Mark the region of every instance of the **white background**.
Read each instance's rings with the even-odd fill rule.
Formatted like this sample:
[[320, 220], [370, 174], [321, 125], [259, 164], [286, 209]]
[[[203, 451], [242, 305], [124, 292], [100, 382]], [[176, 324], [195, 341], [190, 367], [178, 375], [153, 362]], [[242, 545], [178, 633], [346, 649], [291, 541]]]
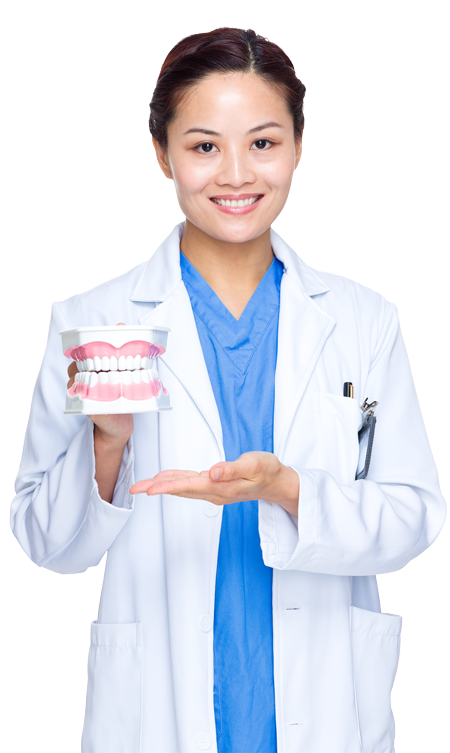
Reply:
[[[222, 26], [251, 27], [286, 50], [306, 88], [303, 155], [286, 208], [273, 226], [306, 262], [319, 269], [336, 272], [372, 287], [397, 305], [419, 397], [444, 494], [450, 497], [448, 402], [448, 251], [449, 162], [448, 27], [445, 2], [404, 0], [364, 2], [310, 0], [293, 2], [159, 3], [105, 0], [16, 0], [3, 7], [0, 43], [1, 66], [2, 236], [1, 314], [2, 320], [2, 507], [0, 548], [3, 604], [0, 670], [5, 717], [0, 728], [0, 748], [9, 752], [78, 753], [84, 710], [90, 621], [96, 617], [104, 564], [81, 575], [62, 576], [36, 566], [29, 561], [10, 532], [8, 518], [34, 384], [46, 342], [51, 304], [123, 273], [148, 258], [182, 217], [173, 188], [157, 167], [147, 126], [149, 101], [165, 54], [185, 35]], [[441, 753], [449, 750], [449, 525], [431, 548], [401, 571], [378, 577], [383, 611], [403, 615], [402, 649], [392, 700], [397, 729], [396, 753]]]

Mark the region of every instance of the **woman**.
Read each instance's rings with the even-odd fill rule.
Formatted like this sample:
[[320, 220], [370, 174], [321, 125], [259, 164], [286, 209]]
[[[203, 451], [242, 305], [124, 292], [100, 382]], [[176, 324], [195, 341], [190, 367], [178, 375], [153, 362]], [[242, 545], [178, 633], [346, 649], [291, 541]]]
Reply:
[[[173, 180], [186, 221], [175, 228], [149, 261], [117, 279], [54, 306], [48, 344], [33, 401], [12, 516], [13, 531], [27, 553], [37, 564], [62, 573], [82, 572], [108, 554], [98, 620], [92, 625], [87, 704], [82, 746], [85, 753], [186, 753], [197, 750], [242, 753], [383, 753], [393, 750], [394, 726], [389, 698], [398, 662], [401, 617], [381, 613], [375, 574], [398, 570], [432, 544], [444, 522], [445, 508], [420, 412], [394, 306], [369, 289], [338, 276], [314, 272], [270, 227], [287, 200], [293, 173], [301, 158], [304, 88], [284, 51], [250, 31], [221, 29], [182, 40], [165, 59], [151, 103], [150, 127], [158, 161], [166, 177]], [[118, 321], [171, 327], [168, 352], [159, 359], [159, 374], [171, 397], [172, 411], [122, 416], [65, 417], [62, 413], [65, 366], [58, 331], [73, 326], [104, 325]], [[377, 430], [368, 477], [355, 481], [360, 457], [358, 438], [364, 399], [377, 403]], [[343, 396], [343, 383], [353, 382], [354, 398]], [[71, 363], [69, 387], [77, 368]]]

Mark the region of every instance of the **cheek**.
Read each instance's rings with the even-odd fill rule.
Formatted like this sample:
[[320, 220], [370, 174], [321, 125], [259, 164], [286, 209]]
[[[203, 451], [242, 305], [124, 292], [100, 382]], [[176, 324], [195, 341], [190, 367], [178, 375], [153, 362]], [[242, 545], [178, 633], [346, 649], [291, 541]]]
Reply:
[[286, 156], [282, 159], [274, 161], [269, 161], [261, 167], [260, 174], [261, 176], [271, 188], [281, 191], [288, 191], [293, 177], [294, 167], [294, 162], [291, 155]]
[[178, 194], [186, 197], [195, 195], [202, 191], [209, 182], [212, 173], [210, 165], [200, 164], [196, 161], [193, 161], [188, 158], [183, 160], [177, 160], [176, 165], [172, 167], [172, 173]]

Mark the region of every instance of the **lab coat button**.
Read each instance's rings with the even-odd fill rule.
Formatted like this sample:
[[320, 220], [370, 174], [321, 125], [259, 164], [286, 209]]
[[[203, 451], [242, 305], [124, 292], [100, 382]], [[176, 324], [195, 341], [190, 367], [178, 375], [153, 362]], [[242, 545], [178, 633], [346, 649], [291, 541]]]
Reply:
[[204, 501], [203, 506], [203, 511], [206, 516], [211, 517], [215, 517], [219, 512], [219, 506], [214, 504], [214, 503], [208, 501]]
[[212, 617], [208, 614], [204, 614], [200, 616], [199, 621], [199, 625], [200, 629], [204, 632], [206, 632], [210, 631], [213, 625], [213, 621]]
[[198, 749], [202, 750], [206, 750], [210, 748], [212, 743], [212, 738], [210, 734], [206, 732], [200, 732], [195, 738], [195, 743]]

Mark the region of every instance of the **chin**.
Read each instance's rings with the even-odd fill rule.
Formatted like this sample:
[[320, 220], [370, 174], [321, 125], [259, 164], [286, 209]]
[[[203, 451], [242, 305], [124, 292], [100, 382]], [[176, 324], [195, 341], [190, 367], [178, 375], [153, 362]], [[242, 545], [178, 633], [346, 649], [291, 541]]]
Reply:
[[244, 243], [252, 240], [262, 235], [270, 226], [272, 222], [265, 222], [264, 224], [251, 222], [244, 223], [234, 222], [211, 222], [205, 223], [203, 218], [203, 222], [191, 218], [187, 218], [203, 232], [211, 237], [223, 242], [236, 243]]

